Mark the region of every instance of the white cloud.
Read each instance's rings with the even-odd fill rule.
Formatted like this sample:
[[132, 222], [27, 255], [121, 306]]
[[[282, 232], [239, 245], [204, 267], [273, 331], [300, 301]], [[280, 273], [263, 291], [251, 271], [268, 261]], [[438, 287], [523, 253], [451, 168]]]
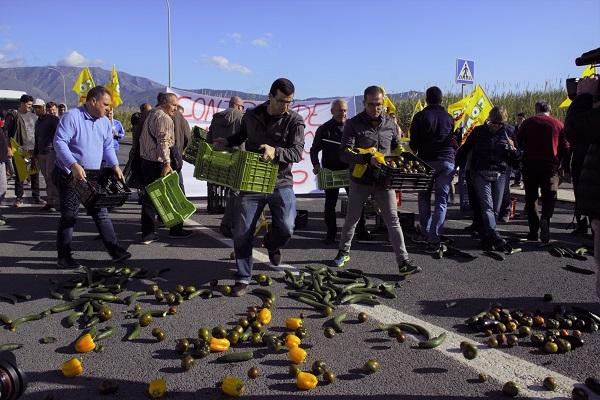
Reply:
[[19, 56], [13, 58], [9, 58], [7, 55], [0, 53], [0, 68], [4, 68], [19, 67], [25, 66], [25, 61], [23, 57]]
[[242, 34], [235, 32], [234, 33], [230, 33], [226, 34], [226, 37], [232, 40], [236, 43], [241, 43], [242, 39]]
[[19, 47], [13, 42], [6, 42], [2, 47], [2, 51], [9, 52], [14, 51]]
[[77, 51], [73, 50], [63, 59], [58, 61], [56, 65], [62, 66], [83, 67], [88, 66], [92, 66], [103, 65], [104, 61], [100, 59], [94, 59], [96, 60], [89, 59], [84, 56]]
[[271, 44], [272, 34], [270, 33], [266, 33], [260, 37], [257, 38], [252, 41], [251, 44], [258, 47], [267, 47]]
[[245, 66], [239, 64], [231, 63], [226, 57], [222, 56], [213, 56], [208, 58], [208, 62], [214, 65], [223, 70], [228, 71], [235, 72], [239, 73], [243, 75], [248, 75], [252, 74], [252, 70]]

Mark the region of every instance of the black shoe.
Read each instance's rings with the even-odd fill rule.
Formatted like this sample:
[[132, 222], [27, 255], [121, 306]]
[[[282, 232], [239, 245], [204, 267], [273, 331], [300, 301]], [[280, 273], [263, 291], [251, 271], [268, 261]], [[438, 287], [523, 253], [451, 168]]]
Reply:
[[279, 250], [277, 250], [273, 252], [269, 251], [268, 252], [269, 259], [272, 265], [277, 266], [279, 266], [281, 262], [281, 251]]
[[40, 212], [54, 212], [57, 210], [51, 204], [47, 203], [40, 209]]
[[126, 260], [130, 258], [132, 254], [122, 249], [112, 253], [111, 252], [112, 261], [115, 262], [121, 262]]
[[57, 265], [59, 268], [72, 269], [76, 268], [80, 268], [83, 266], [71, 257], [73, 256], [68, 256], [66, 257], [59, 257], [57, 261]]
[[572, 235], [580, 236], [584, 236], [587, 235], [588, 231], [588, 230], [587, 226], [585, 226], [579, 225], [576, 229], [571, 232]]
[[370, 232], [367, 230], [366, 230], [359, 232], [356, 236], [357, 240], [364, 241], [370, 241], [372, 240], [372, 236]]
[[231, 296], [234, 297], [240, 297], [244, 296], [247, 292], [248, 284], [243, 283], [239, 282], [236, 282], [234, 286], [232, 288]]
[[527, 241], [538, 241], [538, 234], [533, 232], [530, 232], [527, 236]]
[[145, 245], [147, 245], [159, 240], [159, 236], [154, 233], [150, 233], [150, 234], [143, 236], [142, 239], [141, 243]]
[[415, 264], [413, 260], [409, 259], [405, 260], [404, 260], [398, 264], [400, 278], [402, 279], [409, 275], [411, 275], [422, 271], [422, 268]]
[[179, 239], [183, 239], [188, 238], [194, 234], [194, 232], [190, 230], [182, 229], [180, 229], [182, 230], [174, 233], [170, 233], [169, 236], [170, 238]]

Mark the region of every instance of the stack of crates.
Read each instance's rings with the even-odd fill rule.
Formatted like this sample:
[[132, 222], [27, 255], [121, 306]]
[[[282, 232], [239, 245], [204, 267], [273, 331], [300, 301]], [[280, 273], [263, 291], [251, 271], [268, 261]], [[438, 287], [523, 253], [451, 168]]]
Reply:
[[239, 155], [239, 151], [230, 152], [226, 151], [215, 151], [211, 145], [202, 140], [196, 160], [194, 174], [195, 178], [219, 185], [230, 187], [230, 183], [236, 172]]
[[348, 169], [338, 170], [320, 169], [317, 175], [318, 187], [320, 190], [340, 188], [344, 188], [349, 187], [350, 181], [350, 177]]
[[179, 184], [179, 175], [174, 171], [173, 173], [160, 178], [148, 185], [145, 189], [147, 194], [151, 199], [161, 219], [166, 227], [169, 228], [182, 223], [194, 214], [196, 207], [186, 197]]

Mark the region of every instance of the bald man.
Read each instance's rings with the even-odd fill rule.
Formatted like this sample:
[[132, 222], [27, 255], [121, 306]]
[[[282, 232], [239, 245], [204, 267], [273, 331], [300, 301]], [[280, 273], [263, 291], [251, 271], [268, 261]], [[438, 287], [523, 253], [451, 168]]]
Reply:
[[[207, 142], [211, 143], [218, 138], [227, 138], [235, 134], [240, 130], [241, 122], [245, 109], [243, 101], [239, 96], [232, 96], [229, 102], [229, 108], [213, 115], [207, 136]], [[224, 215], [220, 225], [220, 230], [223, 235], [232, 238], [233, 218], [233, 205], [235, 201], [236, 192], [228, 191], [228, 198], [225, 210], [209, 210], [209, 212], [219, 211], [223, 211]], [[217, 186], [209, 183], [208, 188], [209, 193], [217, 191]]]

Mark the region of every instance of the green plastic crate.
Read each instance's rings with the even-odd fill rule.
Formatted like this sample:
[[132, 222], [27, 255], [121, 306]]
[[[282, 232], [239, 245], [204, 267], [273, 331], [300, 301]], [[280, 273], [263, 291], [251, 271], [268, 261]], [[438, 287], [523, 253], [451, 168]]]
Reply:
[[185, 196], [179, 184], [179, 175], [175, 172], [164, 177], [160, 178], [146, 186], [145, 190], [150, 197], [159, 215], [165, 226], [169, 228], [182, 223], [196, 212], [196, 208]]
[[201, 142], [195, 165], [194, 176], [197, 179], [220, 185], [229, 187], [236, 174], [239, 157], [239, 151], [214, 151], [212, 146], [205, 142]]
[[234, 179], [231, 183], [230, 187], [237, 190], [250, 192], [267, 193], [272, 193], [276, 186], [278, 170], [278, 164], [262, 160], [260, 154], [246, 151], [239, 151], [239, 156], [237, 172]]
[[350, 177], [348, 169], [338, 170], [320, 169], [317, 175], [318, 185], [319, 189], [323, 190], [327, 189], [344, 188], [349, 187], [350, 183]]

